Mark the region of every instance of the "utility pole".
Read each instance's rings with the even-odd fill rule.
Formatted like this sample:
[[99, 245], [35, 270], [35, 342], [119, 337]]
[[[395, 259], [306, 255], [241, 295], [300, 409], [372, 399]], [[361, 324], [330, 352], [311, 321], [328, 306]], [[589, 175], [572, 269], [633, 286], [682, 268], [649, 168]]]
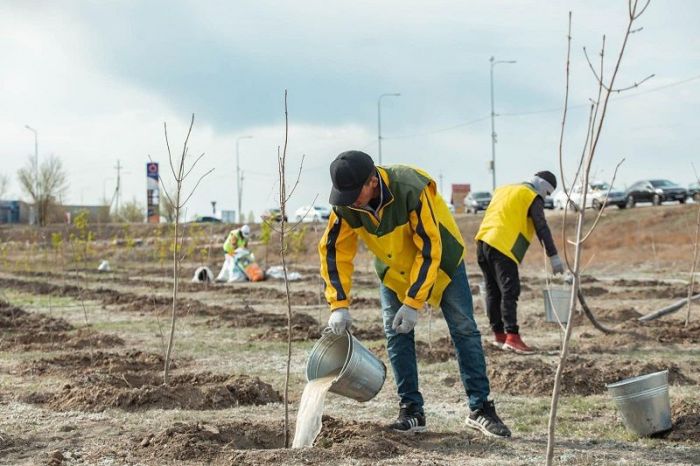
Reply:
[[212, 214], [215, 218], [216, 214], [216, 201], [211, 201], [212, 209]]
[[378, 164], [381, 165], [382, 163], [382, 145], [381, 124], [381, 102], [383, 97], [393, 96], [397, 97], [401, 95], [400, 93], [386, 93], [380, 95], [377, 102], [378, 134]]
[[237, 203], [239, 223], [244, 223], [244, 220], [242, 212], [242, 186], [243, 178], [240, 170], [239, 149], [239, 141], [242, 139], [252, 139], [252, 136], [247, 135], [236, 138], [236, 169], [237, 191]]
[[494, 108], [494, 66], [498, 64], [513, 64], [517, 62], [514, 60], [500, 60], [496, 61], [492, 55], [490, 58], [490, 89], [491, 111], [491, 129], [492, 151], [491, 169], [492, 173], [492, 190], [495, 191], [496, 185], [495, 147], [497, 136], [495, 129], [495, 118], [496, 114]]
[[120, 179], [121, 169], [124, 167], [120, 165], [120, 160], [117, 160], [117, 165], [114, 167], [117, 171], [116, 185], [115, 192], [115, 197], [116, 203], [115, 212], [118, 216], [119, 212], [119, 208], [120, 188]]

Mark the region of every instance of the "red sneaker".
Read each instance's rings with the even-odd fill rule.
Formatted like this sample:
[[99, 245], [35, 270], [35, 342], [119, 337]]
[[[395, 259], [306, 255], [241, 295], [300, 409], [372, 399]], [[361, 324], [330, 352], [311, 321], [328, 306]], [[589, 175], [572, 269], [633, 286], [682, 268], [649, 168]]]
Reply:
[[492, 345], [497, 347], [502, 350], [504, 344], [506, 341], [507, 337], [506, 333], [502, 332], [493, 332], [493, 339], [491, 342]]
[[524, 343], [521, 338], [519, 334], [512, 333], [508, 333], [506, 339], [505, 343], [503, 345], [503, 349], [513, 351], [519, 354], [529, 355], [535, 353], [535, 351]]

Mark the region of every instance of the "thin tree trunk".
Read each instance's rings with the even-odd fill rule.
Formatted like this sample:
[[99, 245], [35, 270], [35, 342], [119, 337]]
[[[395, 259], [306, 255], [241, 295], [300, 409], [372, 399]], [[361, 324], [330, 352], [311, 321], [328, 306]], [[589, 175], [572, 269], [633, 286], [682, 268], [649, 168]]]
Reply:
[[691, 298], [693, 294], [694, 289], [694, 285], [695, 273], [698, 256], [698, 244], [700, 237], [700, 208], [699, 206], [696, 227], [696, 231], [694, 247], [694, 251], [693, 260], [690, 277], [690, 282], [688, 290], [688, 303], [685, 321], [686, 328], [689, 325], [692, 302]]

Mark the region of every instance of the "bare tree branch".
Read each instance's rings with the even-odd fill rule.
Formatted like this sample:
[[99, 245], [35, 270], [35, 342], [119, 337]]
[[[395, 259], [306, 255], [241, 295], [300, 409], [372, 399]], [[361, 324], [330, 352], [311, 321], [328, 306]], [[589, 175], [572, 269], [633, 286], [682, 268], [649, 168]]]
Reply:
[[299, 168], [296, 181], [289, 194], [286, 199], [289, 200], [292, 196], [298, 185], [301, 178], [301, 174], [305, 157], [305, 154], [302, 154], [302, 157]]
[[201, 176], [196, 183], [194, 187], [190, 193], [183, 202], [181, 206], [182, 207], [184, 207], [187, 203], [196, 190], [201, 181], [208, 175], [213, 172], [216, 168], [212, 168]]
[[625, 160], [624, 158], [616, 165], [611, 182], [610, 181], [609, 186], [601, 208], [598, 213], [595, 220], [588, 233], [582, 238], [580, 242], [581, 244], [585, 243], [591, 234], [595, 229], [598, 223], [598, 222], [601, 217], [606, 205], [609, 194], [611, 192], [616, 176], [618, 170], [620, 166]]
[[567, 192], [566, 183], [564, 176], [563, 161], [563, 148], [565, 128], [567, 118], [568, 108], [570, 73], [570, 66], [571, 34], [571, 20], [572, 14], [569, 10], [569, 17], [567, 39], [566, 73], [565, 74], [566, 79], [564, 105], [559, 144], [559, 162], [562, 185], [562, 188], [565, 193]]
[[634, 82], [634, 84], [627, 87], [621, 88], [613, 89], [609, 92], [619, 93], [636, 88], [648, 80], [656, 76], [654, 75], [656, 74], [651, 74], [638, 82]]

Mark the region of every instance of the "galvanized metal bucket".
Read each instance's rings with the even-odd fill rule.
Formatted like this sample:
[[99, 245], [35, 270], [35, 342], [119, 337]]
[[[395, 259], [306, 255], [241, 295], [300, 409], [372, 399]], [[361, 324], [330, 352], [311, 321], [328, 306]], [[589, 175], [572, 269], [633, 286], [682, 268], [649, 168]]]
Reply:
[[668, 370], [626, 379], [621, 381], [606, 385], [621, 414], [624, 424], [628, 430], [640, 436], [646, 436], [667, 430], [672, 427], [672, 422], [668, 384]]
[[[549, 289], [543, 289], [543, 293], [545, 310], [545, 318], [546, 322], [556, 322], [567, 323], [568, 321], [569, 307], [571, 288], [558, 288], [552, 287]], [[557, 321], [557, 315], [559, 319]]]
[[386, 377], [386, 368], [383, 362], [365, 347], [348, 331], [341, 335], [334, 335], [329, 329], [325, 329], [321, 338], [316, 342], [309, 355], [306, 367], [306, 376], [308, 381], [338, 373], [330, 388], [331, 392], [363, 402], [372, 399], [381, 389]]

